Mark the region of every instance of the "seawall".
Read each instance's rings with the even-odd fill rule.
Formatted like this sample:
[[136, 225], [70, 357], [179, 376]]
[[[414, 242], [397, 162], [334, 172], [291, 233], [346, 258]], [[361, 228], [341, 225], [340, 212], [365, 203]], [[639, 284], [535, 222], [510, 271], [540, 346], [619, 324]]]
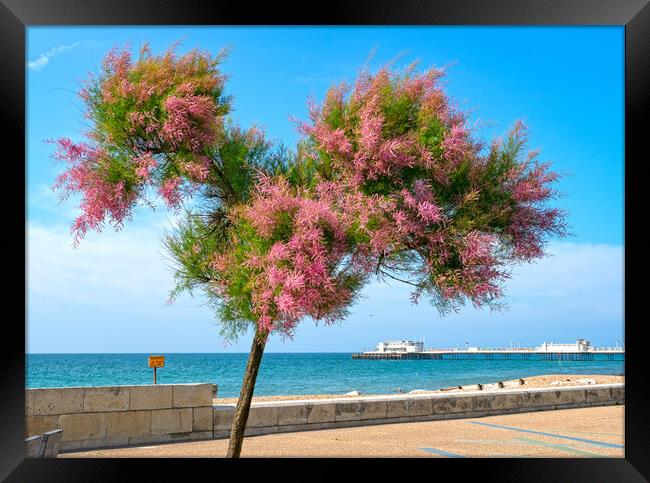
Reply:
[[[217, 386], [210, 384], [161, 385], [34, 389], [26, 389], [25, 437], [59, 428], [64, 429], [61, 450], [71, 450], [137, 445], [229, 437], [235, 404], [213, 405]], [[252, 404], [246, 432], [247, 436], [275, 433], [393, 423], [467, 418], [536, 411], [624, 404], [624, 384], [603, 384], [597, 385], [554, 388], [525, 389], [521, 388], [486, 390], [460, 394], [441, 393], [427, 394], [409, 394], [289, 401], [258, 402]]]
[[61, 450], [82, 449], [133, 445], [213, 438], [213, 399], [216, 395], [216, 384], [158, 384], [160, 385], [26, 389], [25, 430], [26, 437], [59, 428], [63, 429]]
[[[380, 424], [466, 418], [526, 412], [610, 405], [624, 404], [624, 384], [611, 384], [575, 387], [499, 390], [490, 391], [486, 390], [463, 394], [390, 395], [369, 397], [252, 403], [245, 435], [251, 436], [264, 434]], [[229, 437], [235, 405], [214, 406], [214, 435], [216, 439]]]

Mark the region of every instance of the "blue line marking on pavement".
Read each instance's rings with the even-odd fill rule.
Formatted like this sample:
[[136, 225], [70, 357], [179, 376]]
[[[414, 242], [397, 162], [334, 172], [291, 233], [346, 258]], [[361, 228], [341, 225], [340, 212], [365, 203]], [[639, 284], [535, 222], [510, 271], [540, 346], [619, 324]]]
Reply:
[[606, 455], [583, 449], [580, 449], [565, 445], [546, 442], [537, 440], [533, 440], [528, 438], [518, 438], [518, 440], [525, 442], [528, 444], [537, 446], [548, 447], [556, 449], [573, 454], [584, 455], [592, 457], [602, 457]]
[[448, 452], [441, 450], [433, 448], [427, 448], [418, 448], [421, 450], [447, 457], [454, 458], [465, 458], [465, 456], [453, 453]]
[[611, 448], [624, 448], [624, 445], [621, 444], [609, 443], [598, 441], [582, 438], [567, 436], [552, 433], [537, 431], [524, 429], [481, 422], [469, 422], [467, 423], [502, 429], [516, 431], [533, 434], [558, 438], [581, 442], [597, 446], [601, 446]]

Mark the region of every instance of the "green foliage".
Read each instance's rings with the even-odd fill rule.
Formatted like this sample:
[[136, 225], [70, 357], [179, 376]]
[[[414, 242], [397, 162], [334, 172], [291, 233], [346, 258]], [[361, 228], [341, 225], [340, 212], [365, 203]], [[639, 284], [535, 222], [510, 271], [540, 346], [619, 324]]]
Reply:
[[431, 117], [419, 120], [424, 126], [420, 129], [420, 140], [430, 151], [436, 159], [440, 159], [442, 156], [442, 149], [441, 144], [444, 138], [444, 127], [438, 117]]
[[417, 128], [418, 118], [418, 114], [420, 107], [413, 99], [403, 93], [396, 93], [394, 84], [386, 87], [381, 109], [384, 119], [382, 131], [383, 136], [387, 138], [402, 136], [413, 131]]
[[[227, 339], [234, 340], [257, 321], [251, 310], [251, 299], [254, 288], [251, 283], [253, 271], [243, 264], [249, 252], [263, 250], [264, 242], [249, 225], [240, 221], [229, 225], [227, 230], [215, 232], [206, 217], [187, 210], [171, 234], [167, 234], [164, 239], [164, 245], [174, 264], [174, 277], [176, 285], [170, 294], [170, 300], [174, 300], [179, 294], [186, 291], [193, 294], [196, 289], [201, 289], [207, 301], [217, 312], [221, 335]], [[233, 258], [227, 270], [216, 270], [212, 265], [215, 254], [229, 253]], [[216, 290], [216, 282], [225, 278], [229, 281], [229, 289], [227, 293], [222, 293]]]

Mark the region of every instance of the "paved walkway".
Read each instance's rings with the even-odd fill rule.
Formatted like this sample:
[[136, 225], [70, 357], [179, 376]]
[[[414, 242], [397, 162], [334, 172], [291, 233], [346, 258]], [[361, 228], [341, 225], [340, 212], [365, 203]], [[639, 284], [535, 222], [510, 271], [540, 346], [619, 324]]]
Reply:
[[[456, 420], [406, 423], [276, 434], [245, 438], [242, 457], [525, 457], [624, 457], [624, 405], [549, 411]], [[203, 441], [98, 450], [62, 454], [60, 457], [224, 457], [228, 444], [227, 440]]]

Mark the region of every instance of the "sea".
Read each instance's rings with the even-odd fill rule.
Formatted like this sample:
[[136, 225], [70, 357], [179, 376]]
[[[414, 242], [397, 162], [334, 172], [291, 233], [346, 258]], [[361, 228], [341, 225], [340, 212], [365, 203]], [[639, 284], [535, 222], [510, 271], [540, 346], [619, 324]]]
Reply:
[[[353, 390], [364, 394], [387, 394], [417, 390], [433, 390], [451, 386], [502, 381], [545, 374], [624, 374], [624, 360], [561, 361], [521, 360], [352, 360], [352, 353], [267, 353], [263, 357], [255, 388], [256, 396], [284, 395], [344, 394]], [[153, 384], [153, 369], [148, 368], [148, 354], [26, 354], [26, 388], [132, 385]], [[244, 353], [165, 353], [165, 366], [157, 370], [157, 382], [161, 384], [182, 383], [212, 383], [218, 385], [218, 397], [238, 397], [248, 355]]]

